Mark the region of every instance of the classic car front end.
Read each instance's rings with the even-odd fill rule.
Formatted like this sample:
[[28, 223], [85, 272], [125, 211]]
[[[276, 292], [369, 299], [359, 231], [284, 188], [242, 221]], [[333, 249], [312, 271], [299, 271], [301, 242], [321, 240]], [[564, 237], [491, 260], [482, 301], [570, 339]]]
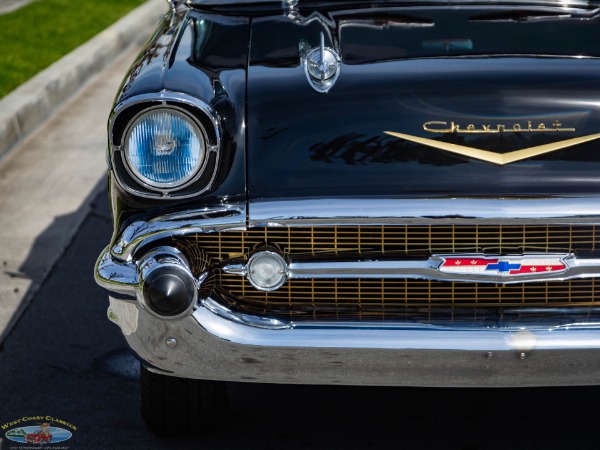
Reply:
[[[600, 47], [599, 4], [586, 1], [456, 1], [442, 4], [430, 1], [262, 1], [206, 0], [175, 4], [122, 83], [109, 124], [109, 192], [116, 232], [95, 266], [96, 281], [110, 292], [109, 319], [117, 324], [142, 362], [142, 415], [155, 432], [192, 431], [220, 405], [223, 381], [414, 386], [528, 386], [600, 383], [600, 310], [596, 292], [600, 290]], [[180, 413], [199, 419], [181, 426]], [[167, 395], [166, 384], [180, 393]]]

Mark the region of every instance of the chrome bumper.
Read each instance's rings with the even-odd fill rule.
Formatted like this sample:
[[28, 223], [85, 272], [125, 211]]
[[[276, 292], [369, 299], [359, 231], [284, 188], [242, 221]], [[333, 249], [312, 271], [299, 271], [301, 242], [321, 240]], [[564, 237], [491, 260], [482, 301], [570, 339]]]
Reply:
[[136, 354], [155, 371], [189, 378], [277, 383], [424, 386], [531, 386], [600, 384], [600, 322], [570, 323], [557, 326], [515, 323], [495, 324], [430, 324], [391, 322], [296, 322], [238, 314], [224, 308], [214, 299], [201, 300], [190, 315], [172, 319], [160, 318], [148, 311], [135, 296], [137, 277], [135, 263], [116, 260], [106, 250], [96, 266], [96, 280], [121, 298], [111, 297], [108, 318], [121, 327], [127, 341]]
[[245, 382], [323, 384], [474, 387], [581, 385], [600, 383], [600, 326], [593, 324], [571, 327], [507, 329], [462, 328], [405, 324], [347, 323], [328, 323], [310, 324], [273, 322], [259, 318], [237, 316], [214, 308], [211, 300], [204, 302], [190, 316], [176, 320], [162, 320], [141, 309], [138, 303], [112, 299], [108, 317], [122, 327], [127, 341], [136, 354], [155, 371], [182, 377]]

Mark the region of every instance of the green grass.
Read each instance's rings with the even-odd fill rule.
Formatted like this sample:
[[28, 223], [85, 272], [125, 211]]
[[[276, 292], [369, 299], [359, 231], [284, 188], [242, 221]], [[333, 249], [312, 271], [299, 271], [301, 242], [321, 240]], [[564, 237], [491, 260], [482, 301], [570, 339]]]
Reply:
[[138, 5], [142, 4], [145, 0], [40, 0], [11, 13], [0, 16], [0, 98], [4, 96], [42, 70], [116, 21]]

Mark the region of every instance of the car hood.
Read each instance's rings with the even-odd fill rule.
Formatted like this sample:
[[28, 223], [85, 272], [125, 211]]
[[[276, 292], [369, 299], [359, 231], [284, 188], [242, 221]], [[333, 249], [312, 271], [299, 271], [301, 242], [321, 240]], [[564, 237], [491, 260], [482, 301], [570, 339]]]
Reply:
[[[593, 54], [581, 57], [549, 43], [545, 52], [543, 39], [532, 48], [513, 47], [480, 53], [432, 55], [409, 50], [400, 51], [401, 44], [390, 41], [390, 23], [379, 17], [365, 21], [364, 15], [353, 21], [364, 38], [348, 32], [349, 22], [328, 15], [300, 21], [278, 16], [257, 19], [253, 22], [247, 87], [248, 191], [250, 200], [313, 197], [375, 197], [408, 198], [451, 196], [529, 196], [595, 194], [600, 191], [600, 61]], [[303, 48], [316, 48], [323, 32], [328, 46], [341, 54], [340, 76], [329, 93], [318, 93], [310, 86], [301, 59]], [[431, 18], [426, 13], [397, 13], [409, 28], [423, 30]], [[522, 22], [508, 20], [506, 26], [521, 32]], [[448, 39], [459, 47], [470, 39]], [[491, 11], [506, 16], [511, 11]], [[431, 39], [439, 46], [442, 39]]]

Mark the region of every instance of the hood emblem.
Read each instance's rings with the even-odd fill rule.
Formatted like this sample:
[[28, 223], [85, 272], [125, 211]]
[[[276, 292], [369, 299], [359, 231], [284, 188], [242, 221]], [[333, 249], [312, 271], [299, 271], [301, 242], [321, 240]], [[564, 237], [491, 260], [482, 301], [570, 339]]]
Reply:
[[385, 131], [384, 133], [395, 137], [445, 151], [499, 165], [504, 165], [534, 157], [587, 142], [595, 140], [600, 138], [600, 133], [569, 139], [547, 144], [536, 146], [501, 154], [476, 148], [429, 139], [391, 131]]
[[568, 267], [564, 259], [570, 255], [544, 254], [538, 255], [500, 256], [487, 256], [477, 255], [473, 256], [439, 255], [434, 257], [442, 261], [438, 268], [439, 272], [457, 275], [461, 275], [503, 277], [516, 277], [528, 275], [541, 275], [566, 271]]
[[323, 31], [320, 36], [320, 46], [309, 51], [301, 58], [307, 78], [311, 86], [319, 93], [327, 93], [333, 86], [339, 77], [341, 65], [341, 59], [337, 53], [332, 49], [325, 46], [325, 37]]
[[490, 124], [485, 124], [478, 126], [471, 124], [464, 126], [453, 121], [449, 123], [441, 121], [430, 121], [423, 124], [423, 129], [428, 132], [433, 133], [477, 134], [517, 133], [541, 133], [564, 132], [575, 132], [576, 128], [564, 128], [559, 121], [554, 121], [550, 127], [543, 122], [534, 123], [528, 120], [526, 123], [500, 124], [493, 126]]

